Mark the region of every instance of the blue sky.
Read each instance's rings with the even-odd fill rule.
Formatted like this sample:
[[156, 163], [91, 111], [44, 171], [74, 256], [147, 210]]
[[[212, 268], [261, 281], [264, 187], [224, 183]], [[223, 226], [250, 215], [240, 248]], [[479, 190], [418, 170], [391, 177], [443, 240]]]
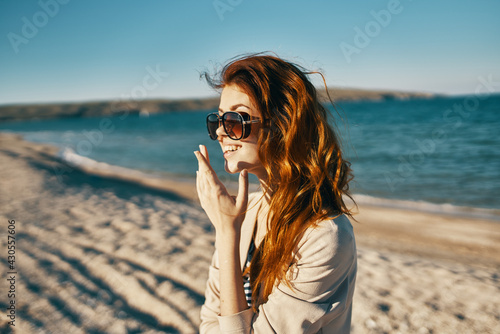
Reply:
[[241, 53], [271, 51], [313, 70], [322, 69], [330, 86], [421, 91], [454, 94], [474, 93], [480, 77], [491, 82], [491, 88], [500, 93], [500, 1], [493, 0], [459, 1], [404, 0], [338, 1], [316, 0], [312, 1], [226, 0], [143, 1], [51, 0], [32, 1], [2, 0], [0, 6], [0, 104], [12, 103], [122, 99], [131, 96], [137, 98], [170, 98], [201, 97], [215, 94], [199, 78], [199, 71], [221, 63]]

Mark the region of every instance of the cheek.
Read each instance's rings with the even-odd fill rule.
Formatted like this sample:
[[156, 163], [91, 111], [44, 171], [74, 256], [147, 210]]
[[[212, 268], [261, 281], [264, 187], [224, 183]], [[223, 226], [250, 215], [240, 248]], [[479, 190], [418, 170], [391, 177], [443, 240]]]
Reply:
[[247, 160], [255, 161], [259, 161], [258, 154], [258, 149], [256, 144], [254, 144], [247, 146], [245, 149], [245, 156], [249, 159]]

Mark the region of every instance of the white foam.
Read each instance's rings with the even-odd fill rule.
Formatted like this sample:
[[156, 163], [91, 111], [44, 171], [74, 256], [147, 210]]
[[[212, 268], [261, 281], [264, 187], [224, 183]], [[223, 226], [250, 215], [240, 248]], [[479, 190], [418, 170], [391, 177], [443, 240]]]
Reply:
[[[478, 208], [472, 207], [458, 206], [450, 204], [438, 204], [421, 201], [400, 200], [381, 198], [360, 194], [354, 194], [353, 197], [357, 204], [399, 209], [415, 210], [422, 212], [442, 214], [465, 217], [490, 219], [500, 221], [500, 209], [495, 209]], [[157, 180], [162, 178], [161, 173], [145, 173], [138, 170], [123, 167], [97, 161], [87, 157], [82, 156], [76, 153], [70, 148], [66, 148], [60, 150], [58, 154], [59, 158], [71, 166], [84, 170], [89, 173], [105, 177], [115, 178], [143, 184], [147, 180], [157, 184]]]
[[439, 204], [422, 201], [418, 201], [400, 200], [380, 198], [361, 194], [354, 194], [353, 197], [356, 203], [390, 208], [414, 210], [424, 212], [450, 215], [457, 216], [492, 219], [495, 220], [500, 220], [500, 209], [495, 209], [480, 208], [472, 207], [460, 206], [449, 204]]
[[87, 157], [75, 153], [73, 149], [66, 147], [58, 151], [58, 157], [70, 166], [83, 170], [88, 173], [104, 177], [116, 178], [133, 182], [142, 183], [137, 181], [148, 180], [152, 180], [160, 178], [160, 175], [155, 173], [150, 172], [146, 173], [138, 170], [109, 164], [104, 162], [97, 161]]

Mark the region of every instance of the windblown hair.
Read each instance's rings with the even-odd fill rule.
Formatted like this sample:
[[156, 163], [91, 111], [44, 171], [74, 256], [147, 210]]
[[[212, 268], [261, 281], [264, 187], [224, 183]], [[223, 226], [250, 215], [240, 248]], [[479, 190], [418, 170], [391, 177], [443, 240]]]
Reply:
[[340, 142], [328, 120], [328, 113], [319, 101], [316, 90], [306, 75], [317, 72], [308, 72], [299, 66], [272, 55], [255, 54], [237, 58], [231, 61], [214, 77], [206, 73], [202, 74], [213, 88], [220, 89], [228, 85], [236, 85], [249, 96], [265, 121], [258, 136], [259, 157], [267, 173], [267, 181], [268, 189], [263, 189], [270, 197], [270, 208], [267, 224], [267, 234], [254, 255], [249, 268], [252, 288], [252, 299], [254, 311], [261, 304], [266, 302], [275, 285], [281, 282], [291, 285], [285, 274], [294, 260], [292, 255], [306, 229], [315, 225], [322, 220], [332, 218], [343, 214], [353, 216], [343, 199], [343, 195], [350, 197], [349, 184], [353, 177], [349, 162], [343, 159]]

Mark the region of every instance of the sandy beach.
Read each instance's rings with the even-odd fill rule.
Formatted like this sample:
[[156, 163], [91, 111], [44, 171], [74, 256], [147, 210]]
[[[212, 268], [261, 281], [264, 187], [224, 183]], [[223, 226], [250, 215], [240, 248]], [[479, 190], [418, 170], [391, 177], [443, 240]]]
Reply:
[[[214, 248], [214, 232], [208, 219], [197, 202], [193, 184], [171, 180], [132, 182], [118, 178], [113, 179], [68, 167], [57, 158], [57, 148], [23, 141], [18, 135], [0, 134], [0, 218], [1, 222], [0, 244], [2, 252], [0, 288], [0, 333], [194, 333], [198, 331], [200, 307], [203, 303], [209, 262]], [[353, 311], [352, 333], [500, 333], [500, 221], [433, 214], [416, 211], [361, 205], [354, 226], [358, 247], [358, 272]], [[6, 295], [11, 286], [8, 280], [7, 246], [9, 221], [15, 220], [15, 296], [16, 308], [15, 327], [8, 325], [7, 309], [11, 299]]]

